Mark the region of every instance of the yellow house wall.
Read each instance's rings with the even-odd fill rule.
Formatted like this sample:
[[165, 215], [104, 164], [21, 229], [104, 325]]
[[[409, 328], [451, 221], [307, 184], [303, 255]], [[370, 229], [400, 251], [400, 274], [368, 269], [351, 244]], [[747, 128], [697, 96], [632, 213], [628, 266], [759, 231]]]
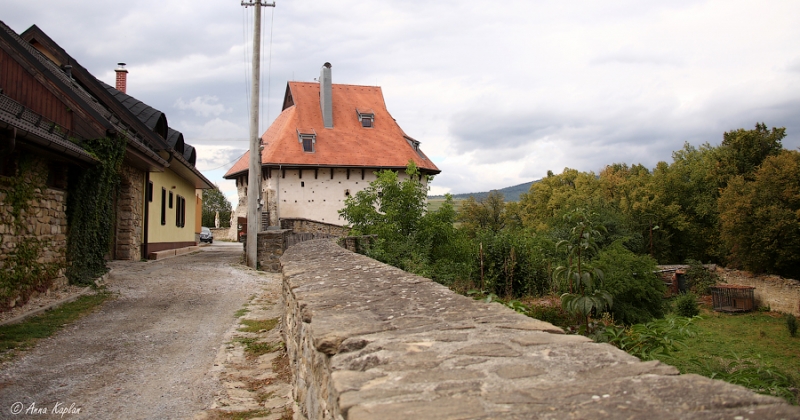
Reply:
[[195, 222], [195, 233], [199, 235], [201, 233], [202, 213], [202, 190], [200, 189], [195, 190], [196, 199]]
[[[198, 222], [197, 217], [195, 191], [194, 185], [179, 176], [167, 168], [164, 172], [150, 172], [150, 181], [153, 185], [153, 201], [148, 203], [149, 209], [148, 243], [195, 242], [195, 230]], [[186, 204], [184, 227], [176, 227], [177, 196], [183, 197]], [[166, 192], [165, 196], [166, 223], [161, 225], [162, 187]], [[169, 192], [173, 192], [173, 204], [171, 209], [169, 206]]]

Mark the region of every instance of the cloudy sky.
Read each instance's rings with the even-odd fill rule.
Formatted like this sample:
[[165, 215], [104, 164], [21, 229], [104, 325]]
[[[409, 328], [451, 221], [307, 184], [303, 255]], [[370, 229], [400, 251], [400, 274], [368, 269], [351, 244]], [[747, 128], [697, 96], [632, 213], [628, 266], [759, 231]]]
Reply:
[[[565, 167], [597, 172], [609, 163], [641, 163], [651, 168], [687, 142], [719, 144], [725, 131], [753, 127], [756, 122], [787, 128], [786, 149], [800, 147], [800, 30], [798, 1], [681, 0], [659, 1], [633, 0], [501, 0], [497, 1], [455, 0], [277, 0], [277, 8], [265, 8], [261, 134], [279, 113], [287, 80], [313, 81], [325, 61], [333, 63], [333, 83], [381, 85], [389, 111], [407, 133], [422, 142], [422, 148], [443, 172], [433, 182], [432, 193], [485, 191], [542, 178], [549, 169], [559, 174]], [[238, 0], [4, 0], [0, 19], [19, 33], [35, 23], [100, 79], [113, 85], [115, 63], [122, 61], [129, 65], [128, 93], [166, 113], [170, 126], [184, 133], [187, 142], [198, 147], [198, 167], [235, 202], [235, 186], [221, 177], [248, 146], [249, 62], [253, 8], [243, 8]]]

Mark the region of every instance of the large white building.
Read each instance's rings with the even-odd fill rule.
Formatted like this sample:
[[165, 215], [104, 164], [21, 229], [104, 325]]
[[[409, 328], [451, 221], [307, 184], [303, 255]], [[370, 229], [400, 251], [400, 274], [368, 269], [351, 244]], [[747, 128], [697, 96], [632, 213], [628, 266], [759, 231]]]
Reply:
[[[409, 160], [413, 161], [423, 174], [437, 175], [441, 170], [419, 149], [420, 142], [406, 135], [387, 110], [380, 87], [332, 84], [330, 63], [325, 63], [321, 70], [320, 82], [288, 82], [282, 111], [261, 138], [263, 149], [261, 156], [262, 173], [260, 193], [264, 204], [261, 209], [261, 227], [279, 225], [279, 219], [301, 218], [339, 225], [346, 223], [338, 214], [348, 196], [362, 190], [376, 179], [375, 172], [386, 169], [396, 170], [403, 176]], [[235, 214], [241, 217], [246, 216], [249, 153], [247, 153], [226, 173], [225, 178], [236, 180], [239, 201]]]

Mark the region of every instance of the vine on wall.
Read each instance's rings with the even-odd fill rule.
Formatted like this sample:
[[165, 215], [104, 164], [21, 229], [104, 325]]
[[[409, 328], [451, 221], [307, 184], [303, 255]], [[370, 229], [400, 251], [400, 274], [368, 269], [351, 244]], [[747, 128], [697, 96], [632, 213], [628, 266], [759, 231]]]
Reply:
[[118, 137], [83, 141], [83, 147], [100, 161], [95, 166], [82, 170], [75, 169], [71, 172], [67, 211], [69, 230], [67, 245], [67, 258], [70, 263], [65, 273], [72, 284], [88, 284], [107, 271], [104, 256], [109, 250], [113, 236], [114, 222], [114, 201], [120, 182], [120, 171], [125, 151], [125, 139]]
[[45, 191], [45, 168], [34, 168], [34, 157], [27, 153], [18, 153], [17, 158], [17, 169], [14, 177], [1, 177], [0, 190], [4, 196], [3, 204], [10, 207], [10, 211], [0, 213], [0, 225], [5, 226], [5, 233], [0, 235], [0, 247], [4, 247], [7, 240], [11, 244], [4, 253], [5, 257], [0, 268], [0, 309], [8, 308], [13, 301], [20, 300], [24, 303], [34, 291], [45, 291], [50, 286], [62, 267], [60, 263], [49, 263], [39, 262], [44, 249], [52, 247], [50, 241], [39, 239], [33, 231], [33, 225], [28, 219], [33, 216], [30, 208], [38, 192]]

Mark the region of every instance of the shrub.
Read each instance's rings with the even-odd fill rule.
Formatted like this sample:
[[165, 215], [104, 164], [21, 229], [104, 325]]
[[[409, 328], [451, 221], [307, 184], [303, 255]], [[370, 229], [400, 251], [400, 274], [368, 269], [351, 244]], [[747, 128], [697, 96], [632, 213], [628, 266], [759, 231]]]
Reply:
[[528, 316], [543, 321], [548, 322], [556, 326], [563, 328], [567, 328], [576, 323], [576, 317], [563, 310], [560, 305], [550, 306], [552, 305], [532, 305], [529, 309]]
[[600, 251], [596, 264], [602, 268], [604, 275], [604, 288], [613, 296], [613, 305], [609, 312], [613, 315], [614, 319], [627, 325], [647, 322], [664, 316], [664, 297], [665, 288], [662, 281], [654, 273], [657, 263], [651, 257], [636, 255], [624, 247], [620, 240]]
[[477, 232], [472, 247], [474, 255], [472, 272], [476, 282], [487, 291], [508, 298], [527, 296], [539, 296], [545, 294], [549, 288], [549, 273], [546, 255], [551, 252], [554, 246], [550, 240], [540, 236], [528, 235], [520, 231], [503, 231], [495, 233], [489, 230], [482, 230]]
[[653, 360], [660, 356], [669, 356], [671, 352], [686, 348], [684, 340], [696, 334], [691, 324], [694, 318], [680, 317], [670, 315], [666, 317], [646, 323], [636, 324], [626, 328], [612, 325], [606, 327], [597, 333], [595, 337], [598, 341], [607, 342], [643, 360]]
[[792, 314], [788, 314], [786, 318], [787, 326], [788, 329], [791, 337], [795, 337], [797, 333], [798, 326], [796, 317]]
[[689, 259], [686, 261], [689, 266], [686, 272], [686, 274], [691, 291], [699, 295], [706, 295], [710, 294], [710, 287], [716, 285], [720, 280], [718, 275], [710, 271], [703, 266], [701, 262]]
[[697, 302], [697, 296], [693, 293], [689, 292], [681, 295], [675, 299], [675, 311], [678, 315], [686, 317], [691, 317], [699, 315], [699, 310]]

